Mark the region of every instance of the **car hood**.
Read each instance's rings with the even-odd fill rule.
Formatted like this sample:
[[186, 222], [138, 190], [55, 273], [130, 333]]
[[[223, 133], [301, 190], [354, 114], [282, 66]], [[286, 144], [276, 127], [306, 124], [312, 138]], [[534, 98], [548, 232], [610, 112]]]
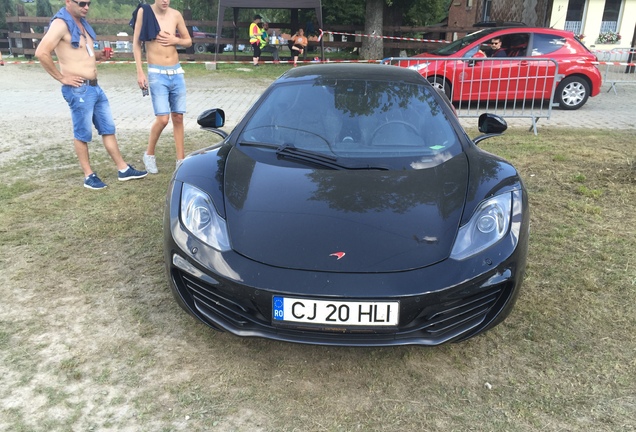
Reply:
[[391, 171], [369, 170], [339, 170], [319, 169], [297, 164], [284, 165], [257, 161], [235, 148], [228, 156], [225, 167], [224, 183], [226, 219], [232, 247], [235, 252], [267, 265], [304, 270], [339, 272], [384, 272], [401, 271], [428, 266], [448, 258], [454, 242], [465, 203], [468, 178], [468, 164], [464, 152], [432, 168]]

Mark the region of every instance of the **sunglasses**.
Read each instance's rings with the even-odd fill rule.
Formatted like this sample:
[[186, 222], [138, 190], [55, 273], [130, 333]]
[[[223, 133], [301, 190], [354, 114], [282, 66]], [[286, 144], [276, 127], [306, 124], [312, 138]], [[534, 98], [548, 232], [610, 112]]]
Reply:
[[492, 45], [497, 45], [501, 44], [501, 42], [491, 42]]
[[90, 8], [91, 2], [92, 1], [85, 2], [87, 1], [82, 1], [70, 0], [73, 2], [77, 4], [80, 8], [85, 8], [83, 7], [89, 6]]

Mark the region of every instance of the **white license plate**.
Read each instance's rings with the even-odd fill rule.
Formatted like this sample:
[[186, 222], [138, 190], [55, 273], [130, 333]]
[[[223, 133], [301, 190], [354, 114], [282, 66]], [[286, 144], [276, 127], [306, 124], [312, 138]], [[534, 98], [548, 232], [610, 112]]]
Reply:
[[399, 318], [399, 302], [334, 301], [316, 300], [273, 296], [273, 321], [329, 325], [358, 326], [397, 326]]

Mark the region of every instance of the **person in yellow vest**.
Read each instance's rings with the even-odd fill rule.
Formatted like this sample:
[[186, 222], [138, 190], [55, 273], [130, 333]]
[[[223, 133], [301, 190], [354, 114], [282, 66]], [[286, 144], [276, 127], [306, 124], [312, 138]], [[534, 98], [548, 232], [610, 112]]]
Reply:
[[250, 25], [249, 30], [249, 42], [252, 47], [253, 51], [253, 65], [258, 66], [259, 59], [261, 52], [261, 32], [260, 25], [262, 18], [260, 15], [256, 14], [253, 19], [253, 21]]
[[[273, 61], [275, 63], [279, 63], [279, 54], [278, 49], [274, 46], [269, 44], [270, 35], [269, 34], [269, 26], [267, 22], [262, 23], [263, 29], [262, 27], [261, 42], [260, 47], [261, 53], [268, 52], [272, 53]], [[274, 35], [273, 37], [273, 41], [277, 41]]]

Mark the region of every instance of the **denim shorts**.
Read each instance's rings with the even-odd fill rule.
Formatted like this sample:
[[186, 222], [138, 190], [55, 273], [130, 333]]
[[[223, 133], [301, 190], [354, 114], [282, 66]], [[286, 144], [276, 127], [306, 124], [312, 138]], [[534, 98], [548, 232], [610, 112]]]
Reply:
[[70, 107], [73, 126], [73, 130], [74, 138], [83, 142], [90, 142], [92, 139], [92, 123], [97, 130], [99, 135], [108, 135], [115, 134], [116, 130], [107, 96], [99, 86], [91, 86], [86, 83], [79, 87], [75, 87], [67, 85], [62, 86], [62, 95]]
[[155, 116], [166, 115], [173, 113], [184, 114], [186, 111], [186, 90], [184, 74], [179, 64], [172, 66], [160, 66], [152, 64], [148, 64], [148, 79], [150, 92]]

